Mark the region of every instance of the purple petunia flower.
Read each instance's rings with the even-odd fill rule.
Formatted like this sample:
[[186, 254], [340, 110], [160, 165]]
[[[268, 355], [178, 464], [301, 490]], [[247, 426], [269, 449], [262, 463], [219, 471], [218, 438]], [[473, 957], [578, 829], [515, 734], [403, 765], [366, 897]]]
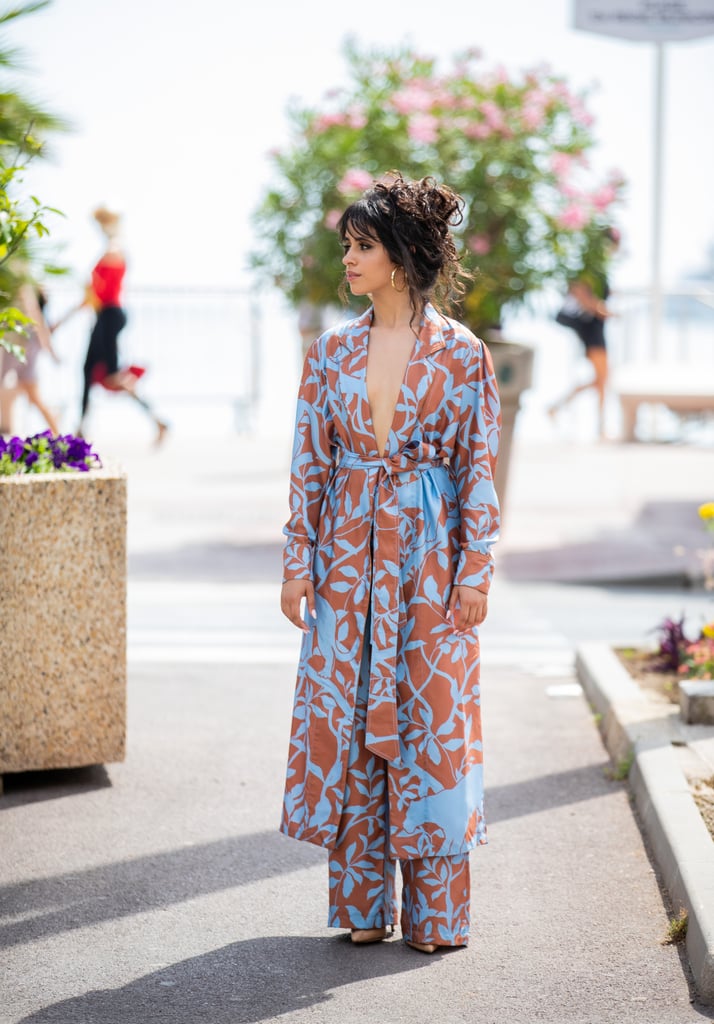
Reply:
[[32, 466], [38, 460], [39, 456], [37, 452], [32, 450], [27, 453], [25, 460], [25, 464], [28, 468]]
[[91, 447], [84, 439], [68, 436], [66, 439], [68, 443], [67, 450], [67, 460], [73, 462], [84, 461], [90, 453]]
[[6, 450], [10, 455], [12, 461], [15, 462], [19, 461], [24, 451], [24, 442], [18, 437], [12, 437], [7, 444]]

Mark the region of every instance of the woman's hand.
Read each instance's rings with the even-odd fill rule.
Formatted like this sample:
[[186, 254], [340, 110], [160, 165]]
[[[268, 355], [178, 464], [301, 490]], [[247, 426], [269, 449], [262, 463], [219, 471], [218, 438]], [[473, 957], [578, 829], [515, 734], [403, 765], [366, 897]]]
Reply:
[[475, 588], [463, 586], [454, 586], [451, 595], [447, 612], [447, 618], [454, 619], [454, 627], [457, 634], [461, 634], [467, 630], [479, 625], [485, 620], [487, 612], [487, 596]]
[[296, 579], [287, 581], [283, 584], [281, 592], [281, 611], [293, 624], [304, 632], [308, 634], [309, 628], [302, 618], [301, 611], [301, 605], [303, 598], [306, 602], [308, 611], [312, 618], [316, 618], [315, 599], [313, 585], [309, 579]]

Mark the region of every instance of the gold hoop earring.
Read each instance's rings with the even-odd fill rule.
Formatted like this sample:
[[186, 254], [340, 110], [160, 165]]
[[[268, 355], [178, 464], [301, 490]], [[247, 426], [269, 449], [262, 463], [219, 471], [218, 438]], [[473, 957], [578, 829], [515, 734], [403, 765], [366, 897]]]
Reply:
[[[395, 266], [390, 275], [391, 285], [394, 290], [400, 293], [406, 290], [406, 275], [403, 267]], [[404, 280], [403, 284], [401, 288], [397, 288], [395, 281], [395, 275], [397, 270], [401, 270], [404, 276]]]

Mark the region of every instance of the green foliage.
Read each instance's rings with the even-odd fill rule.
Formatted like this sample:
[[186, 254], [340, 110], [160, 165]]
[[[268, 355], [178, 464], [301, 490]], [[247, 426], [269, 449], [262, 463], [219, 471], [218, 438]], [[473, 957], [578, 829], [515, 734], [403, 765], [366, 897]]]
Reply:
[[603, 229], [612, 224], [612, 208], [622, 197], [623, 181], [616, 172], [600, 184], [589, 181], [586, 156], [595, 144], [584, 97], [574, 95], [561, 77], [539, 68], [514, 77], [481, 68], [478, 55], [471, 51], [455, 58], [450, 68], [442, 73], [433, 58], [416, 55], [408, 50], [362, 52], [350, 42], [344, 48], [351, 80], [347, 88], [330, 94], [319, 109], [293, 104], [287, 113], [293, 134], [287, 147], [272, 154], [275, 181], [266, 191], [253, 217], [259, 241], [250, 261], [259, 278], [277, 285], [296, 306], [304, 302], [319, 305], [333, 304], [343, 272], [334, 225], [339, 214], [371, 181], [396, 168], [409, 177], [434, 176], [460, 193], [466, 201], [464, 222], [456, 231], [466, 265], [477, 274], [463, 302], [462, 317], [477, 328], [499, 324], [504, 310], [517, 307], [547, 283], [562, 283], [586, 268], [597, 274], [605, 271], [610, 253]]
[[43, 204], [35, 196], [23, 194], [23, 173], [30, 161], [47, 155], [47, 138], [51, 133], [68, 129], [69, 124], [6, 80], [7, 73], [15, 73], [24, 67], [24, 54], [8, 44], [3, 32], [17, 19], [37, 12], [47, 7], [50, 0], [39, 2], [10, 7], [0, 14], [0, 109], [0, 346], [22, 359], [22, 345], [18, 343], [31, 321], [12, 305], [22, 283], [35, 280], [43, 273], [63, 269], [45, 265], [43, 243], [48, 235], [47, 216], [60, 212]]
[[608, 769], [607, 773], [608, 777], [614, 781], [625, 781], [629, 776], [634, 760], [634, 750], [630, 750], [616, 765]]
[[685, 908], [681, 908], [678, 915], [670, 919], [663, 944], [678, 944], [683, 943], [686, 939], [688, 924], [688, 914]]

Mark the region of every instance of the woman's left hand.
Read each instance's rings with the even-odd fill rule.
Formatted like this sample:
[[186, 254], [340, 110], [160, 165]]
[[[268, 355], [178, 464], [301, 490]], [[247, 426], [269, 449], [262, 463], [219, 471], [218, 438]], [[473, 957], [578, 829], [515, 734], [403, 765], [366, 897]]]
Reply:
[[487, 596], [475, 588], [463, 586], [453, 586], [446, 618], [453, 619], [455, 631], [460, 635], [467, 630], [479, 625], [485, 620], [487, 612]]

